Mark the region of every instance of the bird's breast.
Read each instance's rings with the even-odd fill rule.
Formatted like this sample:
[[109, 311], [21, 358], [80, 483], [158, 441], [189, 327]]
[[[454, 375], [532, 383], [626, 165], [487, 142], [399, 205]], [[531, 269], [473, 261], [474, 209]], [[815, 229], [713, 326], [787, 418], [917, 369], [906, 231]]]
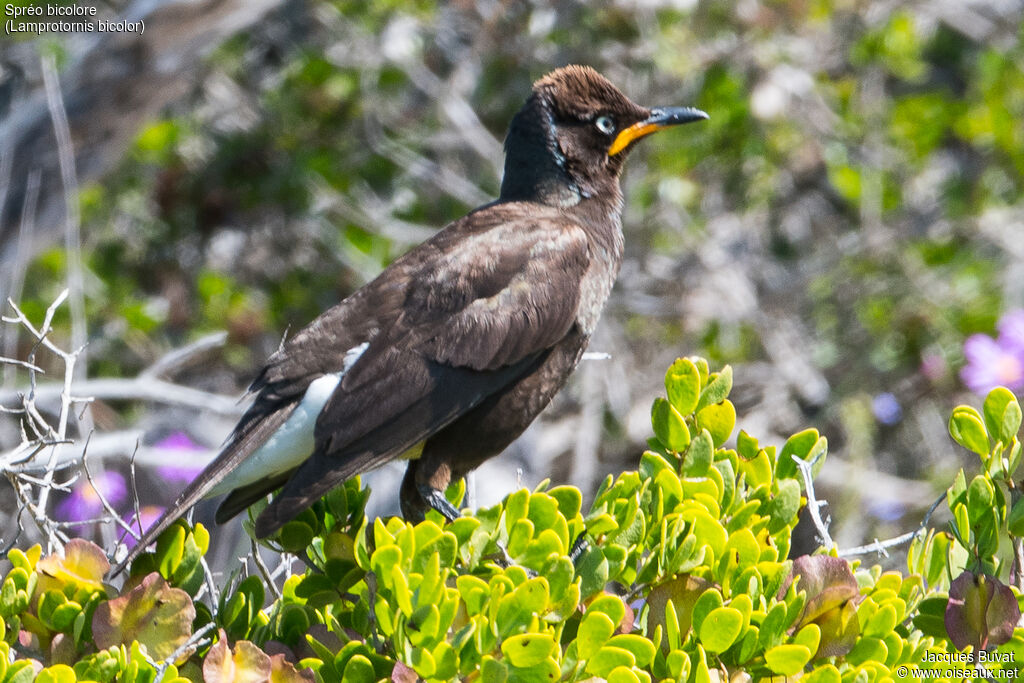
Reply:
[[590, 264], [580, 284], [580, 296], [576, 319], [577, 325], [586, 337], [592, 336], [605, 304], [609, 296], [620, 268], [623, 251], [623, 240], [618, 221], [612, 223], [613, 229], [606, 235], [599, 235], [597, 239], [591, 239]]

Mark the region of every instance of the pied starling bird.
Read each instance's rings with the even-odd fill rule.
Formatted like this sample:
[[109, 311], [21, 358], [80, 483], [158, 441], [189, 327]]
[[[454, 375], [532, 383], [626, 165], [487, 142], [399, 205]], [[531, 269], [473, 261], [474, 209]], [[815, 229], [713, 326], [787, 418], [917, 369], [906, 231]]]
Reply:
[[403, 516], [418, 522], [431, 507], [452, 521], [459, 513], [441, 494], [449, 485], [513, 442], [561, 389], [581, 359], [618, 272], [623, 253], [621, 171], [633, 142], [662, 128], [708, 118], [704, 112], [688, 107], [645, 108], [634, 103], [589, 66], [566, 66], [536, 81], [525, 104], [513, 118], [506, 138], [504, 174], [499, 199], [467, 214], [393, 262], [375, 279], [317, 318], [274, 352], [249, 388], [255, 397], [218, 456], [179, 497], [119, 567], [123, 566], [199, 499], [227, 493], [215, 517], [220, 524], [280, 488], [254, 522], [257, 537], [269, 536], [343, 481], [396, 458], [410, 459], [399, 493]]

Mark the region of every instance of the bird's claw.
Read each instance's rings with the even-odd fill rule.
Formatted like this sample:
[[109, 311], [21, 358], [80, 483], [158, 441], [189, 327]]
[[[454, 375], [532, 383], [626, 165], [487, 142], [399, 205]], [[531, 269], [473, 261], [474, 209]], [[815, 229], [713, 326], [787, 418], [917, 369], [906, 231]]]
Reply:
[[590, 544], [586, 539], [586, 530], [579, 532], [569, 551], [568, 556], [575, 568], [583, 554], [588, 548]]

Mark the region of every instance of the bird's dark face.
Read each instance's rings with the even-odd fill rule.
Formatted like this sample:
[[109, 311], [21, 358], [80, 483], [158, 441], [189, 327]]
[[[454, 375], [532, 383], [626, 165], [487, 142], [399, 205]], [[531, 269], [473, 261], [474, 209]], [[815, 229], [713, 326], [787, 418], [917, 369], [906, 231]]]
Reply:
[[501, 199], [521, 199], [568, 206], [592, 196], [619, 196], [618, 181], [626, 155], [636, 141], [653, 132], [674, 125], [708, 118], [705, 113], [688, 107], [662, 107], [650, 109], [633, 103], [605, 78], [590, 67], [568, 66], [546, 75], [534, 84], [532, 95], [513, 120], [505, 143], [506, 160]]

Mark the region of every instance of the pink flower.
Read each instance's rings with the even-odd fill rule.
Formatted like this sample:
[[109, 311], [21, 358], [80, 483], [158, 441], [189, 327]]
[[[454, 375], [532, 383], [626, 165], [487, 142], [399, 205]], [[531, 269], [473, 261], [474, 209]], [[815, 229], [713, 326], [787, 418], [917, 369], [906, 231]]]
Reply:
[[[158, 520], [165, 510], [162, 506], [148, 505], [140, 508], [138, 516], [134, 515], [128, 524], [140, 535], [143, 533]], [[133, 548], [137, 543], [137, 539], [133, 536], [129, 534], [125, 534], [123, 540], [124, 544], [129, 548]]]
[[1001, 332], [999, 341], [983, 334], [976, 334], [969, 337], [964, 344], [964, 354], [968, 362], [961, 370], [960, 375], [965, 384], [975, 393], [983, 396], [997, 386], [1004, 386], [1014, 391], [1024, 388], [1024, 346], [1018, 351]]
[[84, 475], [75, 485], [71, 494], [56, 507], [55, 515], [58, 519], [69, 522], [79, 522], [102, 517], [105, 511], [98, 489], [110, 505], [115, 508], [127, 499], [127, 487], [123, 475], [115, 471], [105, 471], [94, 477], [96, 489]]
[[205, 465], [195, 456], [207, 450], [202, 446], [197, 444], [183, 431], [176, 431], [155, 444], [155, 448], [168, 451], [166, 463], [155, 468], [157, 473], [165, 482], [180, 482], [186, 484], [190, 483], [203, 469]]
[[1016, 309], [1003, 315], [998, 324], [998, 329], [999, 333], [998, 338], [999, 344], [1005, 349], [1009, 350], [1019, 357], [1024, 358], [1024, 310]]

